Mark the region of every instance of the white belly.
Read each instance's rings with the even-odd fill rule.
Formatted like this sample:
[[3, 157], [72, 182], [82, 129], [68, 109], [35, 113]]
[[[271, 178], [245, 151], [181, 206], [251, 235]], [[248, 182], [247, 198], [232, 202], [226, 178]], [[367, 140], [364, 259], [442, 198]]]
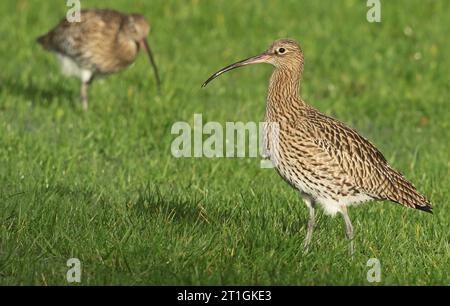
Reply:
[[285, 162], [281, 162], [282, 158], [282, 153], [279, 149], [279, 126], [276, 124], [266, 124], [264, 131], [264, 154], [270, 159], [280, 175], [294, 187], [299, 190], [300, 194], [306, 194], [321, 206], [326, 214], [333, 216], [342, 211], [342, 207], [358, 204], [372, 200], [373, 198], [365, 194], [361, 194], [354, 196], [349, 196], [337, 197], [337, 200], [325, 196], [324, 187], [319, 184], [315, 184], [307, 183], [307, 181], [315, 181], [314, 177], [303, 178], [294, 172], [294, 169], [291, 169], [290, 165]]
[[60, 63], [63, 74], [70, 76], [76, 76], [80, 78], [83, 82], [88, 82], [91, 78], [93, 73], [90, 70], [82, 69], [78, 66], [76, 62], [71, 59], [71, 58], [61, 54], [57, 54], [58, 59]]

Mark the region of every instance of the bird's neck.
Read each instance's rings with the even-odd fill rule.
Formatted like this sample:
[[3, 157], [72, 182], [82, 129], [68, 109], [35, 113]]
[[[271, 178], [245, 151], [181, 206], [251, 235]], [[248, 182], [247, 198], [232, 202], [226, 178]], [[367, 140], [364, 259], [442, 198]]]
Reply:
[[279, 68], [275, 68], [270, 79], [267, 98], [266, 117], [266, 121], [273, 122], [278, 122], [282, 120], [286, 120], [294, 119], [299, 115], [307, 108], [306, 103], [300, 98], [300, 83], [301, 71]]

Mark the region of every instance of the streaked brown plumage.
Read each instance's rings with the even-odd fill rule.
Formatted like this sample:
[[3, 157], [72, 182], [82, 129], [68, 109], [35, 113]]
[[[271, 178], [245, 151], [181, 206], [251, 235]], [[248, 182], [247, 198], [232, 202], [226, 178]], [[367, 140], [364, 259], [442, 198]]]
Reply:
[[[242, 66], [259, 63], [270, 63], [275, 67], [269, 84], [265, 122], [270, 123], [265, 131], [265, 149], [280, 175], [292, 186], [298, 189], [308, 208], [310, 216], [308, 222], [305, 244], [307, 248], [311, 240], [315, 221], [315, 203], [321, 204], [327, 213], [333, 215], [339, 212], [344, 216], [347, 237], [352, 241], [353, 235], [353, 228], [347, 212], [347, 206], [372, 200], [389, 200], [408, 207], [430, 212], [432, 208], [430, 203], [404, 176], [389, 165], [384, 157], [369, 141], [341, 122], [325, 115], [305, 103], [299, 95], [300, 81], [303, 70], [303, 53], [299, 45], [294, 40], [283, 39], [275, 41], [263, 54], [227, 66], [210, 77], [202, 86], [206, 86], [210, 81], [223, 73]], [[350, 242], [350, 252], [353, 253], [353, 243]]]
[[70, 22], [65, 18], [54, 28], [37, 40], [44, 48], [57, 54], [63, 67], [63, 73], [77, 75], [82, 79], [81, 96], [83, 108], [87, 110], [88, 86], [96, 76], [111, 74], [124, 69], [134, 62], [140, 48], [144, 48], [147, 52], [151, 63], [154, 67], [156, 79], [159, 87], [159, 75], [146, 39], [151, 28], [143, 15], [137, 14], [125, 14], [112, 10], [89, 9], [80, 11], [81, 22]]

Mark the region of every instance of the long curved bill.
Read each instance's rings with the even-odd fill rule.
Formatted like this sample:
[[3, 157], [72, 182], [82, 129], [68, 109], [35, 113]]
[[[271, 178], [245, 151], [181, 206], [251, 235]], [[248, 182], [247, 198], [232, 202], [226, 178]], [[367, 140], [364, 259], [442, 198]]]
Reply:
[[270, 57], [271, 56], [266, 53], [265, 53], [255, 56], [249, 58], [232, 64], [223, 68], [215, 73], [206, 80], [202, 85], [202, 87], [206, 87], [208, 84], [210, 82], [217, 77], [231, 70], [244, 66], [254, 64], [263, 63], [267, 63]]
[[153, 54], [146, 39], [143, 39], [142, 42], [143, 47], [145, 50], [149, 58], [150, 62], [153, 67], [155, 75], [157, 85], [158, 89], [158, 92], [160, 92], [160, 87], [161, 83], [157, 67], [154, 59]]

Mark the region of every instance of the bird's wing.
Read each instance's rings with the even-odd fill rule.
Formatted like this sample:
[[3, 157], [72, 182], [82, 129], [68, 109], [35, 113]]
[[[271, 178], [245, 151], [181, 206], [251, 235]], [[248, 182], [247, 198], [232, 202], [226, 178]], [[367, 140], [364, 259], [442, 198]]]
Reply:
[[429, 202], [423, 195], [421, 195], [411, 183], [405, 179], [403, 175], [389, 166], [384, 156], [372, 143], [352, 129], [341, 122], [316, 111], [311, 111], [306, 114], [306, 119], [299, 123], [299, 129], [303, 130], [302, 135], [307, 143], [316, 150], [316, 154], [320, 152], [318, 156], [323, 159], [324, 157], [319, 155], [326, 155], [330, 162], [338, 166], [340, 175], [344, 175], [343, 180], [357, 190], [377, 199], [386, 199], [411, 207], [427, 210], [431, 209]]
[[99, 47], [110, 48], [108, 44], [114, 40], [118, 29], [121, 25], [124, 18], [124, 14], [111, 10], [82, 10], [80, 13], [80, 22], [70, 22], [65, 18], [54, 28], [41, 38], [39, 40], [46, 48], [76, 59], [82, 60], [84, 56], [90, 56], [83, 50], [90, 47], [90, 44], [100, 44]]

